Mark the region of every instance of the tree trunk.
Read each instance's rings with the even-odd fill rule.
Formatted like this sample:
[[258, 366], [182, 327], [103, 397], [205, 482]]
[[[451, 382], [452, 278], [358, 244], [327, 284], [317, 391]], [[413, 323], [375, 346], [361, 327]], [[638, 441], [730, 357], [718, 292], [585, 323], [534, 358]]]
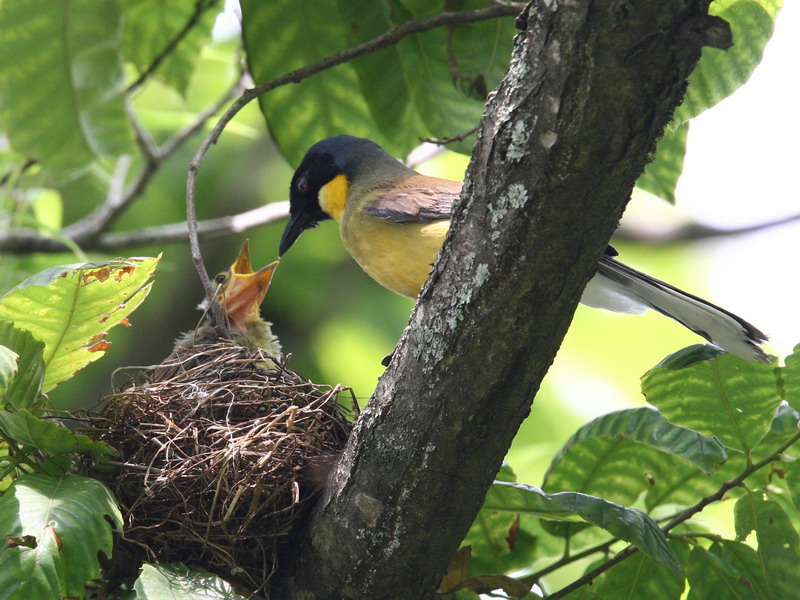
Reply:
[[488, 102], [451, 232], [388, 368], [360, 419], [314, 515], [308, 538], [280, 587], [284, 598], [305, 599], [431, 598], [451, 557], [468, 530], [564, 336], [583, 289], [616, 226], [633, 187], [684, 92], [687, 77], [699, 58], [705, 30], [720, 23], [706, 16], [707, 0], [594, 0], [540, 0], [529, 5], [517, 21], [520, 28], [509, 71]]

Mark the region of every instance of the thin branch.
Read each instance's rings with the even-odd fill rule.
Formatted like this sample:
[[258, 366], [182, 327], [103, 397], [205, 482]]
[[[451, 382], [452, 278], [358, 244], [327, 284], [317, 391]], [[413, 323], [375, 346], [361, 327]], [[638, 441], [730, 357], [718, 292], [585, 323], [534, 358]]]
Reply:
[[[289, 215], [289, 201], [283, 201], [265, 205], [236, 215], [217, 218], [198, 222], [198, 235], [201, 240], [211, 239], [235, 233], [240, 233], [259, 226], [284, 219]], [[96, 249], [101, 250], [106, 250], [160, 243], [186, 242], [188, 238], [188, 227], [185, 221], [180, 222], [144, 228], [125, 232], [115, 232], [104, 234], [98, 239]]]
[[[77, 247], [85, 251], [108, 251], [145, 246], [151, 244], [174, 243], [185, 243], [188, 239], [188, 229], [185, 221], [120, 232], [106, 232]], [[247, 231], [260, 226], [284, 219], [289, 215], [289, 201], [282, 201], [269, 204], [237, 214], [200, 221], [198, 225], [199, 239], [204, 240]], [[31, 229], [9, 236], [0, 238], [0, 250], [19, 253], [46, 252], [52, 253], [74, 251], [74, 242], [69, 238], [60, 235], [44, 236]]]
[[630, 241], [645, 244], [659, 245], [709, 239], [721, 237], [751, 233], [800, 221], [800, 213], [753, 225], [748, 225], [736, 228], [721, 228], [694, 223], [685, 225], [663, 234], [657, 233], [641, 234], [629, 227], [621, 227], [615, 235], [615, 239]]
[[522, 583], [535, 584], [538, 580], [552, 572], [579, 560], [600, 552], [607, 552], [612, 545], [621, 540], [614, 538], [595, 546], [590, 547], [575, 554], [566, 554], [561, 558], [555, 562], [529, 575], [519, 579]]
[[289, 83], [297, 83], [313, 75], [332, 68], [361, 56], [396, 44], [406, 37], [445, 25], [456, 25], [515, 15], [519, 12], [519, 6], [493, 5], [483, 9], [459, 12], [445, 12], [423, 19], [406, 22], [366, 42], [246, 90], [240, 96], [220, 118], [210, 133], [202, 142], [190, 165], [187, 180], [187, 218], [192, 259], [208, 298], [213, 300], [214, 292], [203, 261], [199, 245], [195, 206], [195, 193], [197, 176], [201, 162], [211, 146], [216, 143], [224, 129], [237, 113], [251, 101], [261, 95]]
[[205, 12], [215, 4], [218, 0], [212, 0], [205, 2], [202, 0], [198, 0], [193, 13], [185, 25], [176, 35], [153, 60], [150, 65], [146, 68], [134, 82], [130, 84], [126, 90], [128, 94], [134, 91], [142, 85], [162, 63], [175, 49], [178, 45], [198, 23]]
[[[717, 491], [710, 495], [705, 497], [696, 504], [680, 513], [661, 529], [665, 534], [678, 525], [700, 512], [711, 503], [721, 500], [728, 491], [741, 485], [747, 477], [774, 461], [785, 451], [800, 439], [800, 431], [765, 458], [747, 467], [736, 477], [723, 483]], [[592, 582], [596, 577], [632, 555], [639, 550], [634, 546], [628, 546], [614, 557], [548, 597], [548, 600], [557, 600], [577, 589]]]
[[476, 126], [457, 135], [440, 139], [423, 137], [419, 139], [421, 142], [425, 142], [437, 145], [446, 145], [455, 142], [462, 141], [471, 135], [477, 132], [481, 125], [476, 125]]
[[[135, 237], [139, 231], [120, 233], [103, 233], [148, 186], [165, 161], [184, 145], [189, 138], [198, 131], [226, 104], [244, 90], [243, 76], [238, 81], [220, 98], [198, 115], [196, 119], [170, 138], [159, 148], [155, 147], [147, 134], [138, 127], [135, 118], [131, 119], [137, 134], [137, 142], [144, 159], [144, 165], [127, 187], [121, 191], [130, 166], [130, 160], [127, 156], [120, 159], [109, 184], [109, 191], [103, 204], [81, 219], [63, 228], [62, 233], [63, 237], [77, 244], [84, 250], [96, 250], [120, 247], [125, 239], [133, 239], [135, 245], [141, 245]], [[50, 236], [44, 235], [33, 229], [17, 229], [16, 231], [0, 234], [0, 250], [20, 253], [47, 252], [63, 252], [68, 249], [62, 242]], [[173, 241], [175, 225], [166, 225], [166, 241]], [[160, 240], [151, 236], [148, 242]], [[187, 239], [184, 234], [180, 239]]]

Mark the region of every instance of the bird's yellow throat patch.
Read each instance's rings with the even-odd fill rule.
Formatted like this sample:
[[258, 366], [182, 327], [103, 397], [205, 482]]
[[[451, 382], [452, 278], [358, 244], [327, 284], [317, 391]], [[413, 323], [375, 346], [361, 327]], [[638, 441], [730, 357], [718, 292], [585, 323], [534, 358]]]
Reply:
[[336, 176], [329, 182], [320, 188], [318, 196], [320, 208], [328, 215], [337, 221], [340, 221], [346, 205], [347, 197], [349, 190], [349, 181], [345, 175], [341, 174]]

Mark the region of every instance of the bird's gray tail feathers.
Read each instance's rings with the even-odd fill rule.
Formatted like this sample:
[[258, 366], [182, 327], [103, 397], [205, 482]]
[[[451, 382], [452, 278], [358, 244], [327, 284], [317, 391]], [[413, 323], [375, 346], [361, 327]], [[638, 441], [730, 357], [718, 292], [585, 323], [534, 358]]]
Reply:
[[600, 259], [596, 274], [587, 286], [580, 301], [586, 305], [616, 312], [641, 313], [648, 309], [653, 309], [679, 322], [688, 328], [729, 353], [749, 361], [769, 362], [768, 355], [757, 345], [767, 340], [767, 336], [757, 328], [733, 313], [625, 265], [606, 254]]

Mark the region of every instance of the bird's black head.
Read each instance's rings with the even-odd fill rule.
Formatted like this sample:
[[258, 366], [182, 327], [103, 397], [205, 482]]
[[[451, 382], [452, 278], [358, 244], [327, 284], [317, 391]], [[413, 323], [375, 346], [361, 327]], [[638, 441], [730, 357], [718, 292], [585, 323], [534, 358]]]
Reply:
[[290, 218], [282, 236], [279, 247], [279, 256], [283, 255], [304, 231], [315, 226], [321, 221], [333, 218], [339, 219], [344, 209], [350, 182], [365, 158], [378, 153], [386, 154], [378, 145], [367, 139], [344, 135], [340, 135], [323, 139], [312, 146], [307, 152], [292, 179], [290, 190]]

